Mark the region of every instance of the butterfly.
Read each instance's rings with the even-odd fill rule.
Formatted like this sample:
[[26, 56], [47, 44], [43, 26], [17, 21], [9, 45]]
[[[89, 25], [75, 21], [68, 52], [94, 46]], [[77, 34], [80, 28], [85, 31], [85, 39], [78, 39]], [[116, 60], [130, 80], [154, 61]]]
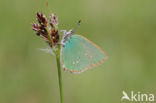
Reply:
[[71, 30], [68, 32], [67, 33], [64, 29], [64, 33], [63, 38], [61, 42], [62, 46], [61, 45], [61, 50], [60, 54], [61, 60], [62, 65], [65, 71], [73, 73], [80, 73], [85, 71], [89, 69], [99, 65], [103, 63], [107, 60], [108, 57], [104, 50], [103, 50], [95, 44], [83, 36], [76, 34]]

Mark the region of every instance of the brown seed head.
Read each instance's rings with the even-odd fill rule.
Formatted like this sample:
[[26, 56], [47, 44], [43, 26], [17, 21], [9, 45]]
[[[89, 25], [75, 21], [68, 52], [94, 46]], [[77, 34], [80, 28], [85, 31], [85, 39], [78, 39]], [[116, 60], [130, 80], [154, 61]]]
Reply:
[[32, 25], [32, 29], [35, 31], [37, 35], [42, 37], [43, 39], [44, 40], [48, 43], [50, 47], [54, 47], [52, 46], [58, 44], [59, 40], [59, 34], [57, 29], [56, 26], [58, 26], [58, 20], [55, 14], [53, 14], [50, 16], [50, 20], [49, 23], [51, 27], [48, 26], [48, 21], [46, 17], [46, 16], [41, 13], [37, 13], [37, 18], [38, 24], [34, 23]]
[[49, 23], [53, 29], [54, 25], [57, 26], [58, 24], [58, 20], [55, 14], [51, 14], [50, 17], [50, 23]]
[[38, 13], [37, 11], [37, 19], [40, 25], [46, 27], [47, 27], [48, 20], [47, 20], [46, 16], [41, 13]]

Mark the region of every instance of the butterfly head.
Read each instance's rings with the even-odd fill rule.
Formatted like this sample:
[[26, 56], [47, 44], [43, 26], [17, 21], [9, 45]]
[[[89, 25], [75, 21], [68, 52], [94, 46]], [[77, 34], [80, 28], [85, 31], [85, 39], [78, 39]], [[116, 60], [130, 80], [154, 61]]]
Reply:
[[64, 32], [62, 41], [60, 42], [63, 44], [65, 44], [66, 40], [68, 40], [68, 38], [72, 36], [74, 33], [74, 31], [72, 29], [67, 32], [66, 30], [62, 31]]
[[63, 34], [63, 39], [62, 43], [64, 44], [67, 39], [68, 41], [68, 38], [72, 36], [73, 34], [74, 36], [74, 34], [77, 30], [81, 22], [81, 20], [79, 20], [75, 29], [74, 30], [72, 29], [67, 32], [66, 30], [63, 30], [64, 36]]

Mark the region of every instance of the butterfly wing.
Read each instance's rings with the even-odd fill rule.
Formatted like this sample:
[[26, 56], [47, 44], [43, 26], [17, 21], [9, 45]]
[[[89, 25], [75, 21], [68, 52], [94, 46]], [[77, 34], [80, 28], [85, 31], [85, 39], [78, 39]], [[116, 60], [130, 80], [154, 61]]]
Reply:
[[67, 41], [66, 39], [65, 46], [61, 48], [61, 60], [64, 70], [70, 72], [75, 73], [79, 73], [84, 71], [88, 69], [96, 66], [104, 62], [107, 58], [107, 56], [103, 50], [101, 49], [96, 45], [90, 41], [86, 38], [80, 35], [72, 35]]

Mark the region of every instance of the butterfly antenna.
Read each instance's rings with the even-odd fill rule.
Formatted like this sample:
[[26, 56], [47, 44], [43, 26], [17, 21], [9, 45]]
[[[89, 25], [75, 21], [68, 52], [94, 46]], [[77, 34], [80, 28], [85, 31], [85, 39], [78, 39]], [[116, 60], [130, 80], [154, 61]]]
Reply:
[[74, 32], [76, 32], [79, 26], [80, 26], [81, 20], [79, 20], [76, 27], [73, 31]]

